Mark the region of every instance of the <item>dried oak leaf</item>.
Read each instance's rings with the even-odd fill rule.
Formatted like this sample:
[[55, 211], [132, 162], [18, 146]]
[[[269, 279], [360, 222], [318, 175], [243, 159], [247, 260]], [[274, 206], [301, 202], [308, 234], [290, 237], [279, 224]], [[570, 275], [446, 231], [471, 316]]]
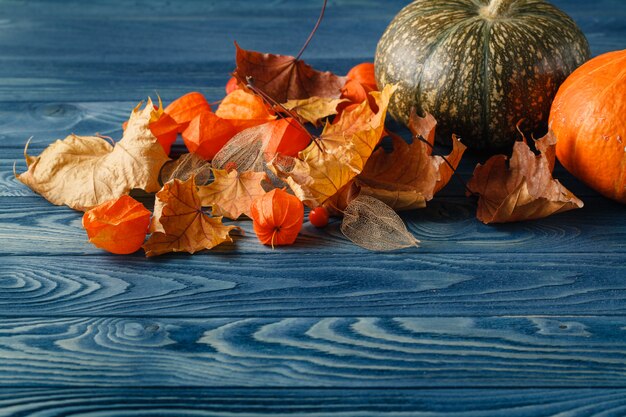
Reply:
[[72, 135], [63, 140], [56, 141], [36, 157], [25, 154], [28, 169], [24, 174], [16, 175], [18, 179], [52, 203], [58, 205], [66, 205], [74, 209], [84, 211], [110, 200], [114, 200], [136, 188], [151, 192], [160, 190], [159, 172], [163, 164], [169, 159], [160, 143], [150, 130], [149, 125], [151, 116], [155, 110], [152, 103], [149, 99], [146, 106], [142, 111], [138, 107], [133, 110], [122, 139], [114, 146], [101, 137], [84, 137]]
[[[582, 207], [584, 203], [552, 177], [549, 157], [544, 152], [536, 156], [529, 148], [525, 140], [515, 143], [512, 156], [507, 167], [507, 157], [503, 155], [497, 155], [492, 157], [483, 165], [478, 164], [468, 185], [470, 191], [479, 196], [477, 218], [486, 224], [493, 223], [502, 223], [538, 219], [554, 214]], [[537, 141], [536, 149], [548, 149], [555, 144], [553, 136], [549, 131], [547, 136]]]
[[453, 149], [446, 159], [450, 165], [445, 162], [444, 157], [432, 155], [432, 147], [418, 139], [418, 136], [424, 138], [432, 145], [434, 142], [436, 121], [429, 113], [423, 118], [413, 114], [410, 121], [410, 126], [415, 136], [411, 145], [396, 135], [392, 135], [393, 151], [388, 153], [384, 149], [380, 148], [370, 157], [362, 173], [357, 177], [356, 182], [361, 188], [361, 194], [373, 196], [381, 200], [397, 211], [408, 210], [425, 207], [427, 201], [431, 200], [436, 193], [448, 183], [460, 161], [466, 148], [454, 135], [452, 139]]
[[199, 250], [210, 249], [222, 243], [233, 241], [228, 233], [237, 227], [222, 225], [222, 217], [210, 217], [203, 212], [194, 176], [183, 182], [176, 179], [168, 183], [156, 195], [157, 200], [160, 201], [160, 214], [155, 213], [160, 224], [159, 231], [153, 233], [143, 247], [148, 257], [156, 256], [171, 252], [185, 252], [194, 253]]
[[372, 112], [366, 100], [354, 109], [344, 112], [340, 121], [334, 124], [327, 124], [319, 139], [321, 144], [313, 143], [300, 153], [298, 158], [294, 158], [287, 164], [277, 164], [273, 162], [269, 165], [271, 170], [288, 184], [300, 200], [310, 207], [315, 207], [322, 204], [340, 190], [362, 171], [373, 150], [380, 140], [384, 131], [384, 122], [390, 97], [396, 88], [388, 84], [382, 92], [372, 92], [378, 104], [380, 110], [376, 113]]
[[295, 114], [296, 114], [301, 121], [311, 123], [315, 126], [319, 126], [321, 120], [333, 115], [337, 114], [337, 107], [339, 104], [349, 101], [344, 99], [339, 99], [319, 97], [311, 97], [307, 99], [297, 100], [290, 100], [281, 105]]
[[221, 215], [229, 218], [235, 220], [243, 214], [249, 217], [251, 216], [250, 208], [253, 200], [266, 193], [261, 183], [270, 181], [268, 177], [264, 172], [245, 171], [241, 173], [234, 169], [229, 172], [225, 170], [213, 169], [214, 180], [211, 184], [199, 187], [198, 193], [201, 201], [202, 206], [212, 206], [212, 216]]
[[408, 231], [405, 224], [393, 209], [381, 201], [371, 196], [359, 195], [348, 204], [345, 210], [341, 228], [342, 233], [355, 244], [366, 249], [374, 251], [390, 251], [413, 246], [418, 247], [420, 242]]
[[306, 99], [313, 96], [332, 98], [339, 98], [342, 88], [346, 81], [346, 77], [341, 77], [329, 72], [321, 72], [314, 69], [303, 61], [291, 56], [278, 55], [263, 53], [241, 49], [236, 42], [236, 60], [237, 66], [235, 73], [239, 79], [244, 80], [251, 76], [255, 86], [278, 102], [282, 103], [296, 99]]

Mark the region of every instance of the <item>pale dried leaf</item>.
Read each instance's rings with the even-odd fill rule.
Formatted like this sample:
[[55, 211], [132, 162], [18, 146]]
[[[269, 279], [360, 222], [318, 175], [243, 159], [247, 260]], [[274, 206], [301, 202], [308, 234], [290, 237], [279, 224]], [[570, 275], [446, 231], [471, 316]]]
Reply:
[[194, 176], [196, 180], [196, 185], [205, 185], [211, 180], [211, 165], [206, 160], [194, 153], [187, 153], [182, 155], [176, 160], [169, 161], [162, 167], [160, 175], [161, 183], [164, 184], [174, 179], [185, 181]]
[[75, 209], [84, 211], [110, 200], [116, 199], [136, 188], [155, 193], [160, 189], [159, 172], [163, 164], [169, 159], [158, 141], [150, 131], [149, 124], [152, 115], [155, 111], [152, 103], [149, 99], [146, 107], [142, 110], [137, 107], [132, 113], [122, 139], [114, 146], [100, 136], [84, 137], [72, 135], [63, 140], [58, 140], [47, 148], [37, 157], [30, 156], [25, 153], [28, 169], [25, 173], [18, 175], [18, 179], [52, 203], [58, 205], [66, 205]]
[[341, 226], [341, 231], [346, 237], [359, 246], [372, 251], [391, 251], [414, 246], [418, 247], [420, 242], [408, 231], [405, 224], [395, 211], [381, 201], [373, 197], [361, 194], [350, 202], [346, 208]]
[[269, 182], [268, 176], [263, 172], [248, 171], [239, 173], [236, 169], [230, 171], [214, 169], [213, 173], [215, 180], [209, 185], [199, 187], [199, 194], [202, 206], [212, 206], [212, 216], [220, 215], [235, 220], [243, 214], [251, 218], [250, 209], [253, 200], [266, 192], [263, 187], [263, 182]]

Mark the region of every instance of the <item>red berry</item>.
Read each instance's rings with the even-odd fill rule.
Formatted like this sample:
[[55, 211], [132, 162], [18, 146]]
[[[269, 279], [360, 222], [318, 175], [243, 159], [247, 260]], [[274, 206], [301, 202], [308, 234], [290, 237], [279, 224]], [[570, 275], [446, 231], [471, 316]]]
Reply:
[[308, 218], [310, 223], [314, 225], [315, 227], [322, 228], [328, 225], [329, 217], [328, 211], [322, 206], [319, 206], [310, 211]]

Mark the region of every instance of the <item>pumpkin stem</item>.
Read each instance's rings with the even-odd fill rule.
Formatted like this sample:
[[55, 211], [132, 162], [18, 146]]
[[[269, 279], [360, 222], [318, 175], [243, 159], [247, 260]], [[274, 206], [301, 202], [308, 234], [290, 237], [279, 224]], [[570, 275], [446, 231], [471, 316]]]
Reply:
[[496, 19], [500, 17], [506, 17], [511, 9], [512, 5], [518, 1], [516, 0], [490, 0], [489, 4], [481, 8], [480, 11], [481, 16], [490, 20]]

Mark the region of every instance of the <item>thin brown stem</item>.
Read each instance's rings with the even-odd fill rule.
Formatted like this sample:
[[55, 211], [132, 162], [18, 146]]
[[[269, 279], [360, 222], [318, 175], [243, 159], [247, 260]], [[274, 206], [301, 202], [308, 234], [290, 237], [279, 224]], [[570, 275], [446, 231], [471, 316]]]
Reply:
[[323, 19], [325, 11], [327, 4], [327, 0], [324, 0], [321, 12], [319, 17], [313, 29], [309, 35], [303, 46], [297, 55], [295, 59], [296, 61], [299, 60], [311, 41], [313, 37], [317, 31]]
[[[296, 125], [293, 125], [291, 120], [285, 119], [291, 126], [297, 127], [306, 133], [319, 149], [322, 152], [324, 152], [318, 137], [315, 136], [309, 132], [304, 125], [295, 114], [294, 114], [283, 105], [254, 85], [254, 81], [251, 77], [247, 77], [246, 82], [246, 87], [263, 99], [269, 106], [273, 107], [277, 107], [283, 112], [289, 115], [292, 120], [296, 122]], [[283, 117], [280, 114], [279, 117]]]

